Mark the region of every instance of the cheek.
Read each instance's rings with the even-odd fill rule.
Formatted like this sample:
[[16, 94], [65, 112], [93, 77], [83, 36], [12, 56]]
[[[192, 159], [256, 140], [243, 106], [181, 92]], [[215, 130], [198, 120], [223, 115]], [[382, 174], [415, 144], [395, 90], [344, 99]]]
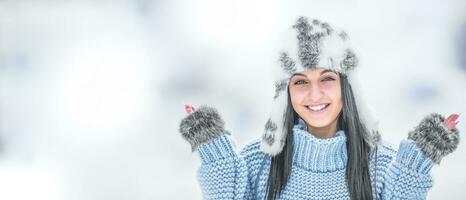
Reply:
[[329, 97], [331, 98], [333, 103], [335, 103], [337, 108], [339, 109], [337, 110], [341, 110], [342, 106], [342, 102], [341, 91], [338, 89], [335, 90], [330, 93], [329, 92]]
[[300, 105], [303, 100], [304, 96], [305, 98], [304, 93], [303, 93], [298, 90], [294, 90], [290, 88], [290, 97], [292, 105], [295, 110], [296, 111], [300, 109]]

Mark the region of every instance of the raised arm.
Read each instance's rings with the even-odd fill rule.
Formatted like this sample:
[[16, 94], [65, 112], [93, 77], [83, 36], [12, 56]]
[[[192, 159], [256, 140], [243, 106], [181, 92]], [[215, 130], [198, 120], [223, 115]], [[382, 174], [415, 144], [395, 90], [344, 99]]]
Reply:
[[435, 113], [431, 113], [424, 118], [416, 128], [408, 133], [408, 139], [401, 141], [399, 148], [394, 159], [389, 165], [383, 179], [383, 187], [380, 196], [384, 199], [426, 199], [427, 193], [432, 186], [432, 178], [429, 172], [434, 164], [439, 164], [442, 158], [455, 150], [459, 142], [459, 132], [454, 126], [458, 123], [454, 121], [459, 117], [454, 115], [450, 116], [447, 120], [439, 114]]
[[216, 109], [208, 106], [203, 106], [196, 110], [191, 106], [184, 107], [189, 114], [180, 122], [179, 130], [183, 138], [190, 143], [192, 151], [198, 150], [201, 161], [201, 165], [197, 172], [197, 177], [203, 193], [203, 199], [218, 199], [233, 200], [246, 199], [250, 188], [248, 180], [248, 171], [246, 163], [244, 159], [236, 153], [236, 148], [229, 132], [224, 129], [224, 122]]

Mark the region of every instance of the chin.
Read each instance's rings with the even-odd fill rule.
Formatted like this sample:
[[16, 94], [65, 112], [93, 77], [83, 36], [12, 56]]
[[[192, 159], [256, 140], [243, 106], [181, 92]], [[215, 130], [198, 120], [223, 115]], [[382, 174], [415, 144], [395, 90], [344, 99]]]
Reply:
[[317, 128], [320, 128], [329, 126], [332, 123], [329, 121], [311, 121], [313, 122], [306, 121], [309, 126]]

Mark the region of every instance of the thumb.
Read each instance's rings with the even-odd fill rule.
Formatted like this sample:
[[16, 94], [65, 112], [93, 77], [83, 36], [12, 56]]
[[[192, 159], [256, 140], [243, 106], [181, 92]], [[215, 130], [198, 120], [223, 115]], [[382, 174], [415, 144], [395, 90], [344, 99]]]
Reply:
[[185, 104], [184, 106], [185, 112], [189, 114], [195, 111], [194, 105], [193, 107], [191, 104]]

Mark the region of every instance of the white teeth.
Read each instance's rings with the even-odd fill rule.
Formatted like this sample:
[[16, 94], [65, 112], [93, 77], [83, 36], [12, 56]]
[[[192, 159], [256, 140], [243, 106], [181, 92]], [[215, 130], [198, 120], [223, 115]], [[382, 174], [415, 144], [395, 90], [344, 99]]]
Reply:
[[327, 104], [320, 104], [322, 105], [312, 106], [307, 106], [308, 108], [314, 111], [318, 111], [321, 110], [327, 106]]

